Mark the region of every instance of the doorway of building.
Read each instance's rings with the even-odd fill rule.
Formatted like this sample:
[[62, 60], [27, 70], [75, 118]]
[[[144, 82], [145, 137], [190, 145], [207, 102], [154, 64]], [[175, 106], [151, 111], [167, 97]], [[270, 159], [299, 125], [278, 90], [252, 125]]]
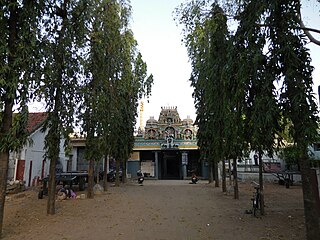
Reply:
[[181, 157], [179, 151], [163, 151], [161, 155], [162, 155], [162, 158], [160, 159], [161, 163], [161, 179], [181, 179], [180, 174], [180, 161]]
[[24, 179], [25, 164], [25, 160], [19, 160], [17, 161], [16, 176], [16, 180], [18, 180], [23, 181]]

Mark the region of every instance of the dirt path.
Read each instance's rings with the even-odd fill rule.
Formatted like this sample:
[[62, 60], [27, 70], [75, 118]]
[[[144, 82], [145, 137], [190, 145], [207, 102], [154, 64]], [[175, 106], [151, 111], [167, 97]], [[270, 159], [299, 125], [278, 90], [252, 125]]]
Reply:
[[28, 191], [10, 197], [6, 203], [3, 235], [4, 239], [62, 239], [66, 240], [81, 239], [124, 239], [128, 240], [142, 239], [151, 240], [212, 239], [216, 240], [223, 239], [273, 239], [281, 239], [300, 240], [305, 239], [301, 186], [294, 186], [289, 189], [275, 184], [266, 184], [265, 188], [266, 202], [266, 216], [259, 218], [255, 218], [245, 213], [245, 210], [250, 208], [250, 199], [252, 195], [252, 190], [249, 183], [240, 183], [240, 200], [234, 200], [231, 192], [224, 194], [219, 188], [215, 188], [203, 181], [195, 185], [191, 184], [187, 181], [157, 181], [151, 180], [145, 182], [143, 186], [133, 183], [126, 184], [119, 187], [110, 187], [107, 193], [100, 195], [96, 195], [94, 199], [56, 201], [57, 214], [53, 216], [46, 216], [46, 199], [38, 200], [36, 191]]

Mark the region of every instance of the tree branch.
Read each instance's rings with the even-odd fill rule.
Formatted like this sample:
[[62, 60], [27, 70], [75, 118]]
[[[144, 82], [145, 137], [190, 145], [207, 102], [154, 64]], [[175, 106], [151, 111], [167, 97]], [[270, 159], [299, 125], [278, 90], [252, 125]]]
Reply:
[[305, 31], [310, 31], [308, 32], [312, 31], [311, 32], [319, 33], [320, 35], [320, 30], [312, 28], [306, 27], [304, 26], [302, 22], [301, 23], [301, 27], [298, 29], [301, 29]]
[[305, 27], [304, 23], [303, 22], [301, 16], [301, 12], [299, 15], [299, 19], [301, 27], [301, 28], [312, 43], [313, 43], [320, 46], [320, 40], [315, 39], [311, 34], [310, 31], [317, 32], [315, 33], [320, 33], [320, 30]]

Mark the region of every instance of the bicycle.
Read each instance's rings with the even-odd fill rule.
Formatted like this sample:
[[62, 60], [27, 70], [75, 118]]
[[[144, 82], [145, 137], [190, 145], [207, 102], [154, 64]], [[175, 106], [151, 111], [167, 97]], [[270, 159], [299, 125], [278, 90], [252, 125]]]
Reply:
[[253, 197], [251, 198], [252, 202], [252, 212], [253, 216], [257, 217], [257, 210], [260, 210], [260, 185], [254, 181], [251, 183], [254, 184], [254, 188], [256, 191], [254, 193]]

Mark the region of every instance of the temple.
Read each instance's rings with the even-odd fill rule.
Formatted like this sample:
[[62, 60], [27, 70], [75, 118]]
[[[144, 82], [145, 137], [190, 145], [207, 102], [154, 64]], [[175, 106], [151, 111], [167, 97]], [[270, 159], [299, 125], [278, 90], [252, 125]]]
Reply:
[[207, 177], [208, 168], [206, 162], [200, 160], [200, 153], [197, 144], [196, 133], [197, 135], [197, 129], [189, 115], [186, 119], [181, 120], [178, 112], [177, 107], [162, 107], [158, 120], [153, 117], [147, 120], [143, 131], [140, 127], [137, 135], [135, 138], [133, 153], [128, 161], [128, 165], [127, 172], [132, 175], [136, 173], [140, 168], [146, 177], [157, 179], [185, 179], [191, 177], [192, 171], [206, 179]]
[[[160, 113], [158, 120], [152, 117], [146, 121], [146, 125], [143, 127], [140, 126], [135, 136], [133, 151], [127, 162], [126, 171], [128, 178], [135, 178], [138, 170], [142, 172], [146, 178], [155, 179], [189, 179], [193, 172], [204, 179], [208, 178], [208, 162], [200, 159], [200, 152], [197, 143], [196, 134], [197, 136], [197, 128], [194, 124], [193, 120], [188, 117], [185, 119], [181, 120], [178, 112], [177, 107], [162, 107]], [[75, 136], [71, 137], [72, 152], [68, 161], [67, 170], [86, 171], [88, 168], [88, 162], [85, 157], [85, 136]], [[102, 161], [100, 162], [99, 171], [105, 168], [108, 172], [115, 169], [115, 159], [111, 158], [107, 161], [107, 166], [103, 166]]]

